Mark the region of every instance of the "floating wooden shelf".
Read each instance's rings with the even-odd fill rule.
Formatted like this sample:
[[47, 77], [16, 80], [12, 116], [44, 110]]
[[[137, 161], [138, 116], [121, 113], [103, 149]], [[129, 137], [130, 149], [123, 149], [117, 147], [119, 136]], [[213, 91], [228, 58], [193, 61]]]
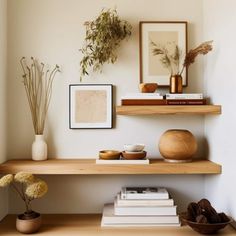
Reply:
[[[128, 236], [135, 236], [139, 235], [152, 236], [160, 235], [171, 236], [198, 236], [200, 235], [187, 226], [177, 227], [143, 227], [121, 228], [101, 228], [100, 225], [101, 219], [101, 215], [95, 214], [97, 215], [91, 214], [89, 215], [43, 215], [43, 224], [39, 231], [36, 235], [49, 236], [73, 236], [77, 235], [84, 236], [112, 236], [110, 235], [117, 236], [123, 235]], [[0, 235], [7, 236], [18, 236], [23, 234], [16, 231], [15, 226], [15, 220], [16, 216], [12, 215], [8, 215], [0, 224]], [[231, 236], [235, 235], [236, 231], [230, 226], [227, 226], [226, 228], [220, 231], [220, 235]]]
[[157, 159], [151, 160], [149, 165], [119, 165], [115, 164], [111, 165], [107, 165], [96, 164], [94, 159], [88, 159], [84, 160], [80, 159], [51, 159], [44, 161], [20, 160], [10, 160], [0, 165], [0, 174], [10, 173], [14, 174], [20, 171], [25, 171], [30, 172], [36, 174], [43, 174], [76, 175], [76, 174], [80, 175], [85, 174], [85, 175], [96, 174], [96, 175], [103, 174], [125, 174], [129, 175], [136, 174], [221, 174], [221, 167], [220, 165], [207, 160], [195, 160], [189, 163], [178, 163], [180, 164], [164, 162], [163, 160]]
[[154, 106], [156, 105], [149, 106], [151, 105], [147, 106], [146, 105], [142, 106], [138, 106], [117, 106], [116, 109], [116, 114], [121, 115], [159, 115], [163, 114], [164, 115], [173, 114], [198, 115], [217, 114], [221, 114], [221, 106], [219, 105], [193, 105], [195, 106], [189, 105], [180, 105], [176, 106], [172, 105], [166, 105]]

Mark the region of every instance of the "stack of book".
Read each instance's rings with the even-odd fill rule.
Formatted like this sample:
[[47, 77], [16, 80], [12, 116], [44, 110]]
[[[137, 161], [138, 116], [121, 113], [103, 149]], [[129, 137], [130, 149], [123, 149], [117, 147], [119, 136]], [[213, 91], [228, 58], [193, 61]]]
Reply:
[[166, 104], [169, 105], [206, 105], [206, 99], [204, 98], [202, 93], [194, 93], [190, 94], [166, 94], [165, 96], [166, 100]]
[[121, 105], [206, 105], [206, 99], [204, 98], [202, 93], [195, 93], [171, 94], [167, 94], [163, 96], [158, 93], [133, 93], [135, 94], [130, 94], [122, 97], [121, 100]]
[[165, 188], [148, 187], [125, 187], [127, 188], [122, 188], [121, 192], [116, 196], [114, 203], [105, 205], [103, 211], [101, 226], [106, 227], [117, 227], [140, 226], [180, 226], [180, 222], [179, 217], [177, 214], [177, 207], [174, 203], [174, 199], [170, 198], [168, 193]]
[[132, 93], [134, 94], [129, 94], [121, 98], [121, 105], [165, 105], [165, 101], [163, 96], [158, 93]]

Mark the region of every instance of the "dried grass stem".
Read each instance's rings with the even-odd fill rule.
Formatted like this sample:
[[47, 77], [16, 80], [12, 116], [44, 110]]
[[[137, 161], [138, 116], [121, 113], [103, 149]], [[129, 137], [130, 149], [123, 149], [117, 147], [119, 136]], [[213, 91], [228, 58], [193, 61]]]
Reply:
[[32, 56], [31, 59], [32, 63], [29, 67], [26, 62], [25, 57], [22, 57], [20, 61], [21, 66], [23, 71], [23, 81], [26, 93], [30, 108], [35, 134], [40, 135], [38, 134], [43, 134], [45, 123], [45, 121], [52, 94], [52, 86], [54, 78], [57, 72], [60, 72], [58, 64], [51, 72], [48, 70], [44, 74], [44, 63], [39, 64]]

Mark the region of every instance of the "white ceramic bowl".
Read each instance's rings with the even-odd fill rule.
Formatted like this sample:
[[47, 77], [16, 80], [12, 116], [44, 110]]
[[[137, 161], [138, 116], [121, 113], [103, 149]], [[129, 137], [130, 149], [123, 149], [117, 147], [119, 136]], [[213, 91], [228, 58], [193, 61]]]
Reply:
[[130, 152], [139, 152], [143, 151], [143, 150], [145, 146], [144, 144], [125, 144], [124, 146], [124, 150]]

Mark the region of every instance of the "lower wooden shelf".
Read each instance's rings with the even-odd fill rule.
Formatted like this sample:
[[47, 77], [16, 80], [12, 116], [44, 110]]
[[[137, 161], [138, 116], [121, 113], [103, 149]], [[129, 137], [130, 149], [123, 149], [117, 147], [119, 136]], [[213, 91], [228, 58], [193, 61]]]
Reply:
[[195, 160], [191, 162], [187, 163], [171, 163], [165, 162], [161, 159], [151, 159], [149, 165], [119, 165], [115, 164], [107, 165], [96, 164], [94, 159], [50, 159], [45, 161], [19, 160], [10, 160], [0, 165], [0, 174], [7, 174], [9, 173], [14, 174], [21, 171], [30, 172], [34, 174], [45, 174], [74, 175], [79, 174], [77, 175], [86, 174], [84, 175], [94, 174], [98, 175], [103, 174], [124, 174], [128, 175], [135, 174], [221, 174], [221, 166], [213, 162], [206, 160]]
[[[190, 227], [186, 226], [178, 227], [150, 227], [114, 228], [101, 228], [100, 225], [101, 219], [101, 215], [95, 214], [97, 215], [92, 214], [90, 215], [43, 215], [43, 224], [40, 230], [36, 235], [49, 236], [71, 236], [75, 235], [84, 236], [102, 235], [103, 236], [122, 236], [120, 235], [129, 236], [138, 236], [136, 235], [154, 236], [159, 235], [164, 236], [195, 236], [199, 236], [199, 234], [193, 231]], [[0, 224], [0, 235], [7, 236], [17, 236], [22, 234], [17, 232], [15, 228], [15, 215], [8, 215]], [[236, 231], [230, 226], [227, 226], [226, 228], [220, 231], [220, 235], [232, 236], [236, 235]]]

